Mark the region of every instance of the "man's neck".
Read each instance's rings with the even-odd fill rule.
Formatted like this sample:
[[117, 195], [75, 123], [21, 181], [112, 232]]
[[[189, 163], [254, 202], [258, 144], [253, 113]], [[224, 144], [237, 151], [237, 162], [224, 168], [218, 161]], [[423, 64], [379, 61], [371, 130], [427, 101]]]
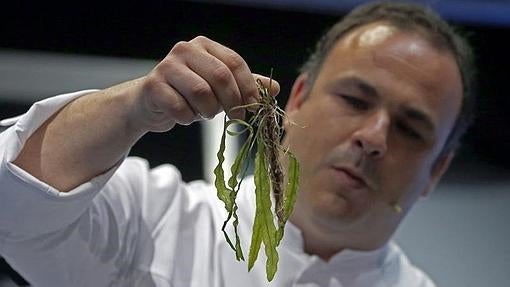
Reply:
[[290, 220], [293, 225], [299, 229], [303, 240], [303, 247], [305, 252], [311, 255], [316, 255], [325, 261], [328, 261], [336, 254], [347, 248], [341, 237], [332, 237], [331, 234], [327, 234], [323, 232], [316, 226], [309, 224], [309, 226], [305, 223], [300, 221], [295, 218], [291, 217]]
[[[345, 250], [362, 251], [372, 251], [378, 249], [386, 243], [378, 244], [375, 242], [367, 241], [365, 236], [358, 231], [352, 230], [331, 230], [324, 226], [322, 226], [318, 223], [307, 220], [301, 220], [296, 216], [291, 216], [290, 221], [295, 227], [299, 229], [303, 240], [303, 248], [305, 252], [311, 255], [315, 255], [327, 262], [335, 255]], [[361, 234], [358, 238], [355, 234]]]

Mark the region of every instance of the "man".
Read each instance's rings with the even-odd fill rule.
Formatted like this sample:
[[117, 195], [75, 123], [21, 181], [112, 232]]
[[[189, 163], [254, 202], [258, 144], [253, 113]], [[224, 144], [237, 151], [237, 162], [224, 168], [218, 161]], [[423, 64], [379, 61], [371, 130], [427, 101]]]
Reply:
[[[30, 281], [37, 286], [435, 286], [428, 276], [412, 265], [401, 251], [390, 239], [396, 228], [418, 198], [429, 194], [446, 170], [453, 156], [457, 142], [470, 120], [470, 52], [463, 40], [432, 12], [413, 5], [375, 3], [355, 9], [324, 36], [293, 86], [286, 109], [289, 120], [283, 142], [297, 156], [301, 166], [299, 195], [279, 250], [280, 260], [276, 277], [268, 284], [262, 257], [249, 274], [244, 263], [237, 263], [220, 230], [226, 215], [213, 187], [202, 182], [184, 183], [175, 167], [167, 165], [150, 170], [142, 159], [125, 159], [131, 147], [144, 133], [166, 131], [178, 124], [187, 124], [213, 116], [220, 111], [259, 100], [254, 78], [261, 78], [267, 86], [268, 78], [252, 74], [244, 60], [233, 51], [205, 37], [177, 43], [166, 57], [148, 75], [102, 91], [84, 91], [52, 98], [37, 104], [0, 138], [2, 148], [0, 222], [0, 253]], [[239, 194], [240, 230], [243, 249], [247, 251], [254, 212], [254, 186], [248, 178]], [[229, 117], [244, 118], [245, 111], [233, 110]]]

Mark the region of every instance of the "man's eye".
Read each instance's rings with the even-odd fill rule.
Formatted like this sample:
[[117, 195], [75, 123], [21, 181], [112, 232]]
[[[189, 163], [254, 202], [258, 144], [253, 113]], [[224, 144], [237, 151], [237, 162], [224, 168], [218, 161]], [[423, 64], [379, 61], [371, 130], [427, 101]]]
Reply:
[[422, 136], [415, 130], [406, 124], [401, 122], [397, 122], [396, 127], [406, 136], [415, 139], [422, 139]]
[[360, 110], [367, 110], [369, 107], [369, 103], [366, 101], [362, 99], [356, 97], [345, 95], [341, 95], [342, 99], [349, 105], [354, 108]]

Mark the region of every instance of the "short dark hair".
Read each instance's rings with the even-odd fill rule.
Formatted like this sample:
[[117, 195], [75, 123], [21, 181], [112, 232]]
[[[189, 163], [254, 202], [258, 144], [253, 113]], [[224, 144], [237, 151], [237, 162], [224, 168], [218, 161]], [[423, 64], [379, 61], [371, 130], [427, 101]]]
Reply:
[[381, 1], [383, 2], [374, 2], [357, 7], [348, 14], [339, 22], [332, 26], [322, 37], [317, 44], [315, 50], [301, 68], [299, 72], [308, 74], [308, 83], [310, 90], [314, 83], [324, 61], [331, 50], [340, 39], [351, 31], [361, 26], [380, 21], [387, 22], [396, 28], [420, 33], [437, 49], [450, 52], [456, 60], [461, 76], [463, 88], [463, 95], [461, 109], [453, 127], [444, 145], [440, 156], [455, 150], [459, 146], [460, 139], [473, 121], [475, 96], [473, 91], [474, 87], [474, 61], [472, 49], [465, 36], [461, 35], [460, 31], [447, 23], [436, 13], [428, 7], [410, 3]]

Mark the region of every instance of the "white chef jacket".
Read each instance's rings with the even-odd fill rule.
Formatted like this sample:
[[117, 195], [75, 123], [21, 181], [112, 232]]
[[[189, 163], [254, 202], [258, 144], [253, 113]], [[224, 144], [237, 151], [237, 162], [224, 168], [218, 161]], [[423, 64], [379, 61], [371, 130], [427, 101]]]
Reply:
[[[303, 252], [303, 239], [299, 229], [288, 222], [279, 250], [280, 260], [275, 278], [269, 284], [266, 279], [264, 251], [262, 247], [254, 268], [248, 273], [246, 262], [237, 262], [220, 229], [227, 215], [221, 202], [217, 199], [214, 187], [202, 181], [184, 183], [178, 170], [173, 165], [162, 165], [151, 170], [146, 160], [134, 157], [126, 157], [111, 169], [67, 193], [62, 193], [11, 163], [17, 156], [29, 136], [49, 117], [70, 101], [93, 90], [88, 90], [50, 98], [34, 104], [28, 112], [18, 119], [0, 122], [5, 125], [14, 124], [0, 135], [0, 254], [34, 286], [162, 286], [220, 287], [230, 286], [257, 287], [261, 286], [340, 287], [431, 287], [436, 285], [420, 270], [413, 266], [394, 242], [374, 251], [343, 250], [326, 262], [314, 255]], [[248, 253], [255, 207], [253, 178], [248, 177], [238, 195], [240, 224], [239, 228], [244, 254]]]

